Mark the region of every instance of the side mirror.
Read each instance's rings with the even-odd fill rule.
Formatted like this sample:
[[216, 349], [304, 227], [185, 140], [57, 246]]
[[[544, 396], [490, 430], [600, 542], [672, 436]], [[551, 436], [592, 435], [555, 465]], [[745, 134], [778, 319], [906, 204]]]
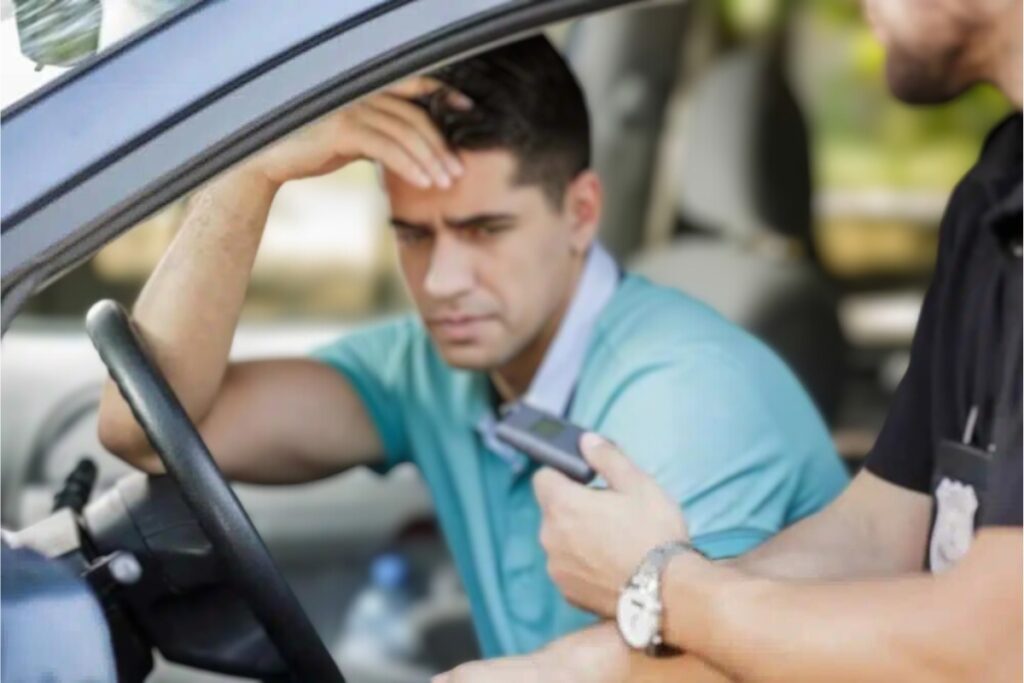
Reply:
[[14, 0], [20, 51], [40, 68], [44, 66], [70, 66], [97, 52], [102, 18], [102, 0]]

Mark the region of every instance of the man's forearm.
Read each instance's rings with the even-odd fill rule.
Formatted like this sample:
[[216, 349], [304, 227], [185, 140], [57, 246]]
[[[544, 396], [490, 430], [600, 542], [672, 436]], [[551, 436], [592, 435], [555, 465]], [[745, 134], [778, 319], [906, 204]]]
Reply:
[[1021, 535], [1019, 530], [1003, 530], [977, 539], [971, 553], [954, 571], [938, 577], [923, 573], [897, 578], [821, 583], [782, 582], [748, 576], [735, 568], [716, 566], [689, 555], [675, 559], [666, 572], [667, 610], [665, 614], [668, 640], [742, 680], [764, 681], [967, 680], [1019, 680], [1021, 655]]
[[[623, 641], [614, 622], [608, 621], [569, 635], [551, 644], [542, 652], [542, 656], [549, 657], [552, 680], [566, 678], [571, 680], [605, 682], [653, 683], [683, 681], [687, 683], [727, 683], [730, 679], [712, 666], [691, 655], [662, 658], [654, 658], [628, 647]], [[571, 675], [566, 677], [559, 674], [569, 671]]]
[[[214, 181], [191, 199], [183, 225], [138, 298], [133, 313], [152, 354], [191, 417], [197, 421], [207, 414], [216, 396], [227, 365], [229, 351], [247, 289], [251, 271], [276, 188], [259, 175], [234, 172]], [[112, 383], [105, 386], [99, 431], [106, 445], [119, 453], [147, 446], [144, 438]]]

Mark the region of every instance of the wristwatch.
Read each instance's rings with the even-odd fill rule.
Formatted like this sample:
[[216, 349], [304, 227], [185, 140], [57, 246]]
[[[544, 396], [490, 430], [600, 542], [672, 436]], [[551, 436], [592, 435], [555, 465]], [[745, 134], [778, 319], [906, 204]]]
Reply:
[[617, 607], [617, 624], [621, 637], [632, 648], [645, 651], [650, 656], [670, 656], [681, 652], [677, 649], [663, 643], [662, 620], [663, 604], [661, 598], [662, 573], [669, 560], [676, 555], [685, 552], [693, 552], [704, 556], [688, 542], [679, 540], [662, 544], [649, 551], [635, 572], [622, 589]]

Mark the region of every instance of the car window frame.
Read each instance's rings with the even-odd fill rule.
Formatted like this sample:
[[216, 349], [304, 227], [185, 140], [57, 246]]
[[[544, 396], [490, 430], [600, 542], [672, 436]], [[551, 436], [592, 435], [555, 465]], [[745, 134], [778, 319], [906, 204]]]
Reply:
[[[409, 0], [382, 3], [355, 17], [338, 8], [345, 3], [320, 2], [302, 6], [320, 12], [324, 25], [319, 32], [275, 53], [262, 53], [254, 63], [202, 97], [193, 95], [151, 114], [146, 126], [129, 140], [108, 136], [108, 147], [72, 160], [41, 156], [46, 140], [38, 133], [41, 123], [57, 114], [72, 117], [75, 98], [66, 97], [68, 86], [75, 83], [80, 98], [88, 95], [93, 78], [98, 89], [105, 70], [122, 60], [173, 59], [177, 56], [155, 54], [156, 37], [191, 31], [202, 14], [228, 5], [239, 9], [255, 0], [224, 0], [194, 5], [137, 39], [128, 41], [12, 108], [11, 118], [0, 121], [4, 141], [2, 164], [9, 172], [45, 158], [52, 166], [53, 183], [8, 199], [6, 186], [0, 244], [3, 332], [28, 297], [86, 259], [124, 231], [268, 143], [358, 97], [430, 66], [539, 29], [544, 25], [639, 1], [627, 0]], [[216, 41], [197, 42], [197, 49], [215, 53]], [[121, 107], [143, 106], [128, 93]], [[234, 30], [244, 36], [244, 24]]]

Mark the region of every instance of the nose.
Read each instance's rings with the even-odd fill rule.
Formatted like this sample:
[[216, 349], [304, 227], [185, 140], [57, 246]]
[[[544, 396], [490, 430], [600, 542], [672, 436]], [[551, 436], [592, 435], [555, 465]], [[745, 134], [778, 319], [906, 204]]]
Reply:
[[424, 288], [427, 294], [434, 299], [445, 300], [455, 299], [471, 290], [474, 284], [473, 260], [471, 250], [452, 237], [442, 234], [435, 239], [430, 265], [424, 283]]

